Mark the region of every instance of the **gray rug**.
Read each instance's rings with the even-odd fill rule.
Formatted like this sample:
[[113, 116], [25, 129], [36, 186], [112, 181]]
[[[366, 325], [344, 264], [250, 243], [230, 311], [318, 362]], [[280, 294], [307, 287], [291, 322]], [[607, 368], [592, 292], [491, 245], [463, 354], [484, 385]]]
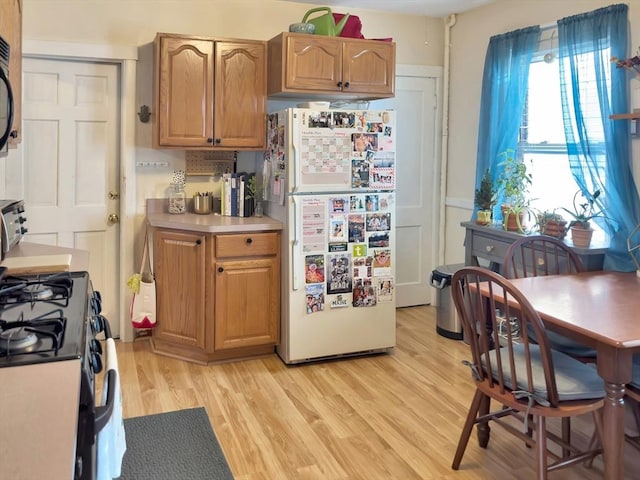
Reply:
[[125, 419], [124, 424], [127, 448], [124, 456], [120, 480], [233, 480], [233, 476], [212, 429], [205, 408], [195, 408], [172, 412]]

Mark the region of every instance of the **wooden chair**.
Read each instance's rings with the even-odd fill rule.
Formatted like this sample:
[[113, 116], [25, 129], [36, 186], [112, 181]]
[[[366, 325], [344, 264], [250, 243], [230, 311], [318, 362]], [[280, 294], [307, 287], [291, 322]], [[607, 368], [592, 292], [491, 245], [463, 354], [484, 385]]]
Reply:
[[507, 278], [518, 278], [564, 274], [570, 274], [583, 272], [584, 268], [580, 259], [565, 243], [554, 237], [543, 235], [527, 235], [512, 243], [505, 254], [503, 275]]
[[[565, 274], [573, 274], [583, 272], [584, 268], [580, 259], [565, 243], [554, 237], [543, 235], [525, 236], [510, 245], [505, 255], [503, 268], [506, 279]], [[547, 332], [547, 336], [552, 348], [573, 356], [585, 362], [594, 362], [597, 355], [594, 349], [555, 332]], [[534, 332], [529, 332], [531, 336]]]
[[[554, 434], [546, 431], [546, 418], [567, 418], [592, 412], [598, 433], [602, 431], [601, 410], [605, 393], [603, 382], [593, 368], [567, 355], [550, 349], [542, 321], [527, 299], [506, 279], [497, 273], [481, 267], [464, 267], [453, 275], [451, 288], [452, 298], [470, 346], [471, 358], [466, 364], [470, 367], [476, 390], [459, 441], [452, 465], [454, 471], [459, 468], [474, 425], [478, 425], [478, 438], [481, 447], [486, 448], [489, 441], [489, 422], [497, 423], [535, 450], [537, 479], [546, 479], [548, 472], [589, 460], [603, 451], [599, 447], [581, 451]], [[507, 318], [516, 317], [520, 327], [519, 338], [514, 335], [512, 324], [508, 321], [502, 335], [498, 333], [500, 320], [497, 309], [503, 309]], [[564, 449], [562, 454], [551, 451], [548, 447], [548, 440]], [[487, 286], [489, 299], [479, 295], [480, 283]], [[528, 335], [529, 327], [535, 332], [538, 343], [533, 343]], [[490, 412], [492, 399], [500, 406]], [[517, 424], [506, 418], [517, 418]]]

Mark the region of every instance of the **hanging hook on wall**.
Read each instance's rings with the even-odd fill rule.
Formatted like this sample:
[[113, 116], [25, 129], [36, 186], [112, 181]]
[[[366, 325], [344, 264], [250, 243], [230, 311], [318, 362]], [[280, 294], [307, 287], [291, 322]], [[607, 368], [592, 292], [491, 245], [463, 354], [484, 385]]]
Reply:
[[140, 107], [140, 111], [136, 114], [140, 117], [139, 118], [142, 123], [148, 123], [150, 119], [151, 113], [148, 106], [147, 105], [143, 105]]

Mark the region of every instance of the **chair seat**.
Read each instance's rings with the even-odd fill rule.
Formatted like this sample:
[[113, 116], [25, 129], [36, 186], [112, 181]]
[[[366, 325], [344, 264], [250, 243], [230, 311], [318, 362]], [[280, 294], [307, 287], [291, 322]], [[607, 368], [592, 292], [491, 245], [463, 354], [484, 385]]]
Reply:
[[[561, 352], [552, 350], [552, 360], [555, 371], [557, 388], [560, 401], [586, 400], [603, 398], [605, 395], [604, 384], [595, 369]], [[530, 344], [532, 373], [535, 397], [548, 399], [545, 376], [541, 361], [539, 346]], [[526, 359], [524, 345], [513, 345], [515, 366], [520, 383], [514, 387], [511, 378], [511, 371], [504, 372], [505, 382], [510, 382], [506, 386], [512, 390], [526, 389]], [[497, 354], [495, 350], [490, 352], [493, 377], [497, 376], [497, 363], [495, 359]], [[506, 347], [500, 348], [503, 359], [507, 357]]]
[[[576, 358], [591, 359], [595, 360], [597, 356], [596, 350], [565, 336], [550, 330], [546, 330], [546, 333], [549, 344], [552, 349], [566, 354]], [[528, 329], [528, 333], [533, 340], [536, 341], [535, 334], [532, 329]]]

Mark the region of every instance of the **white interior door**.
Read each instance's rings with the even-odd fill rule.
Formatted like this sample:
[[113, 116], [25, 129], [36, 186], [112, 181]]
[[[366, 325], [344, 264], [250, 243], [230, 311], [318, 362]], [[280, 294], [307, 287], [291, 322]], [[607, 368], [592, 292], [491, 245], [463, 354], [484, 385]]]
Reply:
[[102, 292], [104, 315], [109, 319], [114, 336], [119, 334], [118, 293], [118, 224], [109, 224], [109, 214], [119, 212], [118, 190], [119, 154], [118, 144], [119, 120], [119, 81], [118, 66], [111, 64], [25, 58], [23, 64], [23, 122], [24, 196], [29, 232], [24, 241], [86, 250], [90, 252], [89, 272], [94, 288]]
[[396, 275], [397, 307], [427, 304], [432, 303], [433, 289], [430, 284], [430, 275], [435, 266], [437, 247], [437, 192], [439, 187], [438, 158], [441, 151], [440, 138], [440, 105], [438, 101], [438, 88], [441, 75], [440, 68], [398, 67], [396, 81], [395, 98], [372, 102], [370, 108], [392, 108], [397, 111], [396, 172]]

